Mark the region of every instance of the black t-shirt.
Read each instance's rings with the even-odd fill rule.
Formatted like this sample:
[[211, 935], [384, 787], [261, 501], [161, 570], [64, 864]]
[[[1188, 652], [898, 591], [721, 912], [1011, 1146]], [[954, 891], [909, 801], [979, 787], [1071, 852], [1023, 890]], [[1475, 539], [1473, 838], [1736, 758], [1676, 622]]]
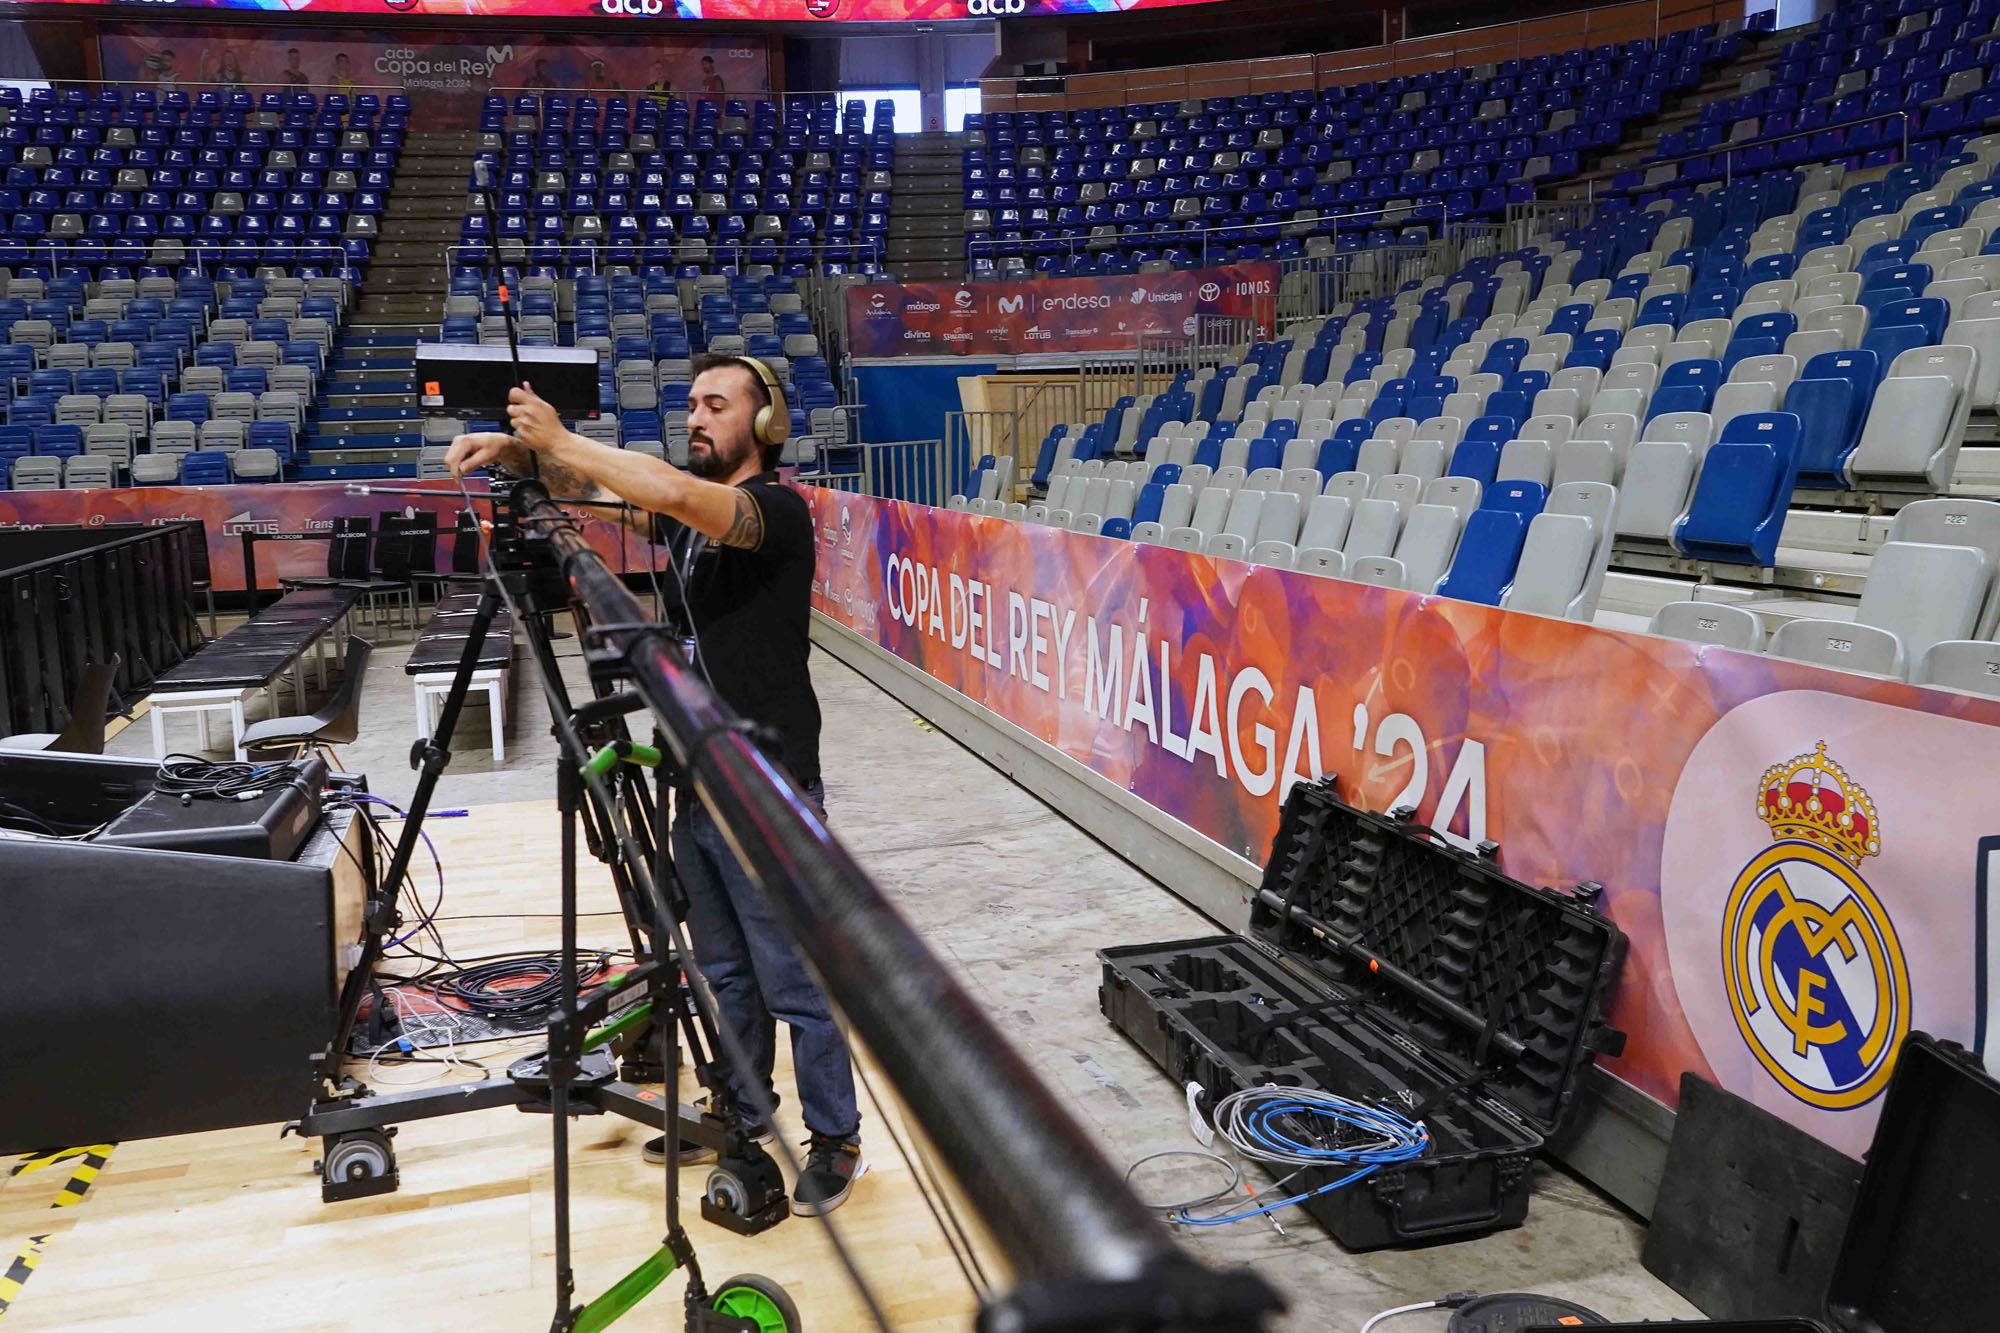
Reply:
[[[757, 550], [724, 546], [671, 519], [656, 516], [654, 536], [681, 572], [663, 571], [661, 587], [669, 616], [695, 637], [700, 658], [720, 697], [739, 715], [776, 731], [781, 747], [777, 758], [801, 786], [819, 781], [821, 715], [808, 670], [811, 592], [816, 551], [811, 513], [805, 499], [770, 471], [740, 483], [761, 509], [764, 537]], [[682, 606], [682, 581], [686, 586], [686, 607]]]

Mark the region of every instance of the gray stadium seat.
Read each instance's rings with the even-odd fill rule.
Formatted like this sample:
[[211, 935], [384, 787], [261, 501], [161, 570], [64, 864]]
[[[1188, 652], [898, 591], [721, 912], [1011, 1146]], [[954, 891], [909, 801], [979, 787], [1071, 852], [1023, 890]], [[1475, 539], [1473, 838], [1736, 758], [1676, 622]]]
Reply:
[[84, 454], [70, 457], [63, 466], [63, 488], [73, 490], [110, 488], [116, 484], [115, 466], [112, 459], [101, 455]]
[[[1973, 547], [1897, 541], [1886, 543], [1877, 551], [1852, 625], [1845, 621], [1810, 619], [1789, 622], [1773, 637], [1768, 654], [1900, 678], [1938, 641], [1973, 638], [1994, 572], [1984, 552]], [[1877, 634], [1844, 634], [1849, 629], [1878, 631], [1889, 636], [1890, 648], [1884, 650]]]
[[1564, 618], [1582, 597], [1598, 536], [1590, 519], [1577, 515], [1544, 512], [1532, 520], [1513, 580], [1499, 602], [1502, 608]]
[[1990, 639], [2000, 628], [2000, 504], [1981, 498], [1948, 496], [1919, 500], [1902, 506], [1891, 522], [1886, 540], [1970, 546], [1983, 552], [1996, 576], [1973, 636]]
[[1190, 525], [1195, 496], [1192, 488], [1184, 484], [1176, 483], [1166, 487], [1162, 500], [1159, 520], [1134, 525], [1132, 538], [1135, 542], [1158, 545], [1163, 544], [1167, 530]]
[[46, 491], [60, 489], [62, 480], [62, 460], [54, 457], [29, 456], [17, 458], [12, 465], [11, 486], [16, 491]]
[[1203, 548], [1208, 555], [1244, 560], [1254, 542], [1263, 504], [1269, 493], [1242, 489], [1232, 494], [1222, 530], [1204, 541]]
[[1364, 498], [1355, 504], [1342, 551], [1349, 563], [1362, 556], [1392, 556], [1402, 528], [1402, 509], [1391, 499]]
[[1417, 593], [1430, 593], [1447, 570], [1457, 550], [1465, 515], [1453, 505], [1422, 503], [1411, 510], [1397, 543], [1394, 558], [1399, 570], [1395, 586]]
[[2000, 645], [1988, 640], [1946, 640], [1933, 645], [1921, 658], [1911, 675], [1912, 683], [2000, 697]]
[[[1352, 502], [1345, 496], [1319, 495], [1308, 503], [1298, 539], [1294, 568], [1304, 570], [1309, 557], [1323, 566], [1309, 572], [1324, 572], [1323, 567], [1328, 561], [1338, 565], [1351, 520]], [[1331, 572], [1337, 576], [1341, 571], [1336, 567]]]
[[244, 448], [233, 452], [230, 461], [230, 471], [232, 478], [241, 481], [252, 481], [279, 480], [282, 474], [281, 462], [277, 453], [269, 448]]
[[1903, 679], [1905, 651], [1896, 634], [1866, 625], [1815, 619], [1798, 619], [1783, 624], [1771, 638], [1766, 651], [1768, 656], [1890, 679]]
[[1402, 588], [1404, 572], [1401, 562], [1391, 557], [1369, 556], [1349, 561], [1343, 577], [1352, 582], [1392, 588]]
[[1898, 355], [1876, 392], [1859, 444], [1847, 462], [1848, 480], [1856, 487], [1887, 484], [1923, 484], [1936, 491], [1949, 487], [1970, 411], [1970, 389], [1976, 353], [1965, 347], [1936, 346], [1913, 348]]
[[133, 432], [129, 423], [120, 422], [101, 422], [84, 427], [84, 449], [87, 454], [104, 457], [117, 467], [129, 466], [133, 453]]
[[1754, 612], [1735, 605], [1690, 600], [1669, 603], [1656, 612], [1649, 626], [1649, 633], [1696, 643], [1714, 645], [1752, 652], [1762, 649], [1764, 636], [1762, 622]]
[[179, 475], [179, 454], [154, 452], [135, 456], [130, 471], [131, 479], [134, 485], [164, 485], [177, 483]]
[[153, 424], [151, 436], [151, 451], [156, 454], [164, 453], [173, 454], [192, 452], [196, 448], [197, 426], [194, 422], [179, 420], [162, 420]]

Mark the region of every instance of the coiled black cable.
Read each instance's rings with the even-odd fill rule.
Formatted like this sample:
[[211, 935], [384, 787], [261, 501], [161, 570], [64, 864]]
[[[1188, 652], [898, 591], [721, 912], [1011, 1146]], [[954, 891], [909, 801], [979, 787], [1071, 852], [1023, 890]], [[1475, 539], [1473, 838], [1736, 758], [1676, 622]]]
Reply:
[[[456, 1000], [473, 1011], [489, 1017], [525, 1018], [545, 1012], [560, 998], [562, 986], [560, 953], [548, 953], [507, 957], [428, 977], [420, 983], [423, 987]], [[611, 954], [600, 951], [593, 956], [579, 956], [576, 981], [580, 988], [608, 968]]]
[[232, 799], [263, 790], [295, 768], [290, 761], [257, 764], [240, 761], [211, 761], [197, 756], [175, 753], [162, 760], [155, 778], [155, 791], [169, 794], [220, 799]]

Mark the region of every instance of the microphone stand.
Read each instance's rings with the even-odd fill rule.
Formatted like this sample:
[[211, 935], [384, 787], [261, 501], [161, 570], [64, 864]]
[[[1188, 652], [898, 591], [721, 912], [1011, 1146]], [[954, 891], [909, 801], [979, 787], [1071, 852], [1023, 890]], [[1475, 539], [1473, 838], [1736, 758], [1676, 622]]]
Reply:
[[[492, 166], [483, 158], [476, 158], [473, 165], [474, 185], [479, 194], [487, 221], [487, 246], [489, 257], [497, 282], [502, 314], [507, 336], [513, 382], [517, 387], [525, 386], [519, 347], [518, 320], [498, 240], [499, 216], [492, 184]], [[539, 480], [539, 459], [531, 449], [528, 453], [530, 476]]]

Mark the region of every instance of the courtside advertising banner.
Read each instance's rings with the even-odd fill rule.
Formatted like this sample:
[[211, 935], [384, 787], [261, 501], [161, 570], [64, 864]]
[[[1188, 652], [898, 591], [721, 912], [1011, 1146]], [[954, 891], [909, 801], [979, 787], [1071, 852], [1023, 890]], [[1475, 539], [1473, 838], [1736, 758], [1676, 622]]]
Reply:
[[[143, 0], [149, 11], [224, 9], [300, 12], [358, 13], [390, 18], [400, 15], [422, 15], [580, 18], [607, 17], [646, 19], [772, 21], [943, 21], [1128, 12], [1211, 3], [1215, 0]], [[81, 4], [132, 3], [128, 0], [57, 0]]]
[[1140, 337], [1193, 335], [1202, 316], [1248, 319], [1265, 325], [1270, 321], [1280, 276], [1277, 263], [1252, 262], [1198, 270], [1155, 274], [953, 283], [874, 284], [852, 288], [846, 294], [849, 347], [852, 357], [961, 356], [969, 358], [1102, 351], [1133, 352]]
[[151, 25], [111, 27], [99, 37], [104, 78], [165, 91], [181, 90], [293, 90], [319, 93], [404, 90], [412, 100], [414, 128], [476, 128], [485, 94], [562, 88], [611, 95], [617, 90], [641, 90], [686, 98], [715, 98], [769, 91], [770, 64], [767, 46], [758, 38], [656, 38], [639, 45], [610, 38], [543, 34], [487, 35], [428, 30], [408, 38], [380, 31], [331, 33], [320, 29], [248, 29], [227, 26]]
[[819, 544], [816, 609], [1235, 853], [1263, 864], [1290, 784], [1332, 773], [1343, 796], [1375, 811], [1415, 805], [1420, 819], [1466, 845], [1494, 839], [1508, 874], [1560, 890], [1593, 880], [1631, 945], [1612, 1017], [1630, 1042], [1609, 1070], [1671, 1106], [1683, 1071], [1709, 1078], [1854, 1156], [1866, 1150], [1899, 1042], [1913, 1028], [1983, 1048], [1991, 983], [1988, 863], [2000, 859], [2000, 700], [1916, 688], [1740, 653], [1015, 522], [810, 488]]

